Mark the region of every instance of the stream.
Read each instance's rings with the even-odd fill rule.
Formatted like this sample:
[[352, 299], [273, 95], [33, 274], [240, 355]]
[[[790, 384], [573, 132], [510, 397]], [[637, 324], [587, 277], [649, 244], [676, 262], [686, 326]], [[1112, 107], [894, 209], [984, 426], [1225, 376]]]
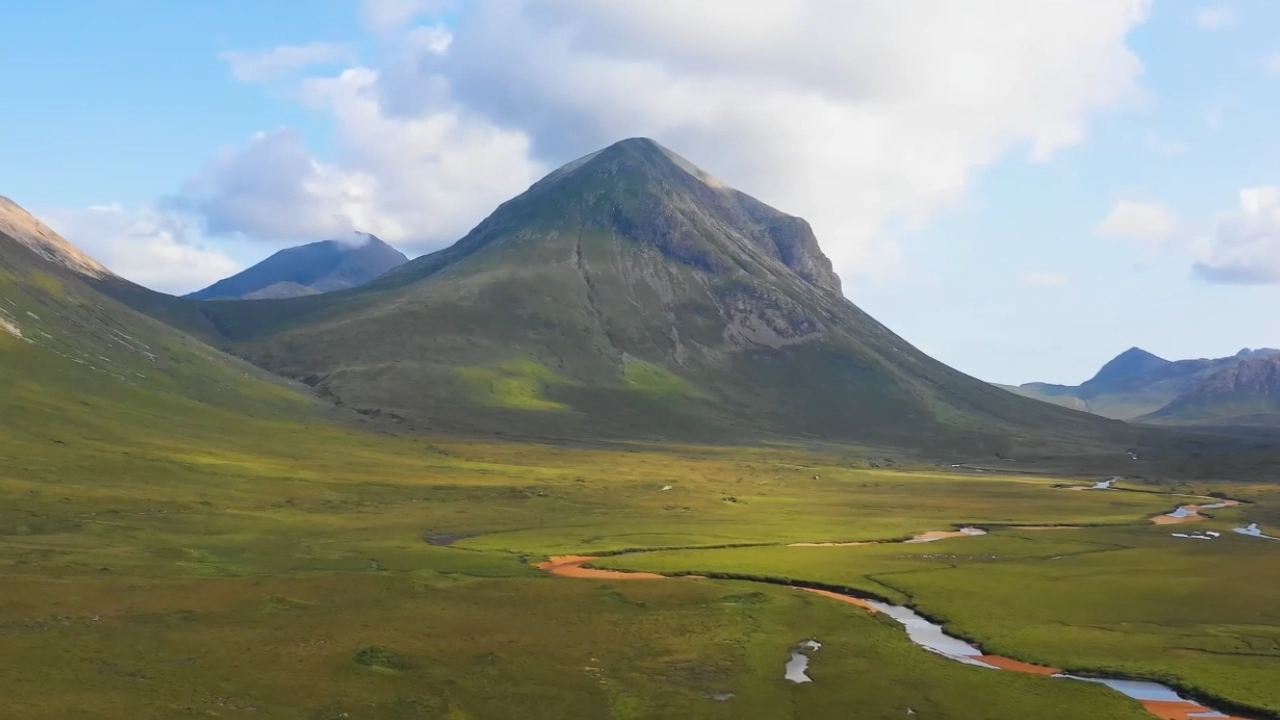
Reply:
[[[1181, 695], [1174, 689], [1156, 682], [1116, 677], [1072, 675], [1060, 669], [1030, 664], [1002, 656], [986, 654], [981, 648], [947, 633], [942, 626], [929, 620], [911, 608], [871, 598], [811, 587], [788, 585], [793, 588], [857, 606], [870, 612], [888, 617], [903, 626], [911, 642], [928, 651], [952, 661], [986, 669], [1033, 674], [1079, 682], [1098, 683], [1137, 701], [1154, 716], [1163, 720], [1249, 720], [1241, 716], [1231, 715]], [[551, 558], [537, 567], [551, 574], [563, 577], [624, 580], [649, 580], [667, 578], [660, 574], [586, 568], [582, 566], [598, 558], [590, 556], [564, 556]], [[795, 684], [813, 683], [808, 673], [813, 655], [822, 645], [811, 638], [792, 648], [784, 669], [784, 679]], [[1220, 503], [1182, 506], [1170, 513], [1152, 518], [1157, 524], [1177, 523], [1204, 519], [1198, 512], [1238, 505], [1238, 501], [1228, 500]], [[954, 531], [923, 533], [901, 543], [917, 543], [982, 535], [987, 531], [973, 527], [964, 527]], [[1280, 540], [1263, 534], [1259, 525], [1254, 523], [1233, 531], [1251, 537]], [[797, 547], [837, 546], [875, 544], [866, 542], [829, 542], [825, 543], [793, 543]], [[1206, 533], [1201, 538], [1199, 533], [1177, 535], [1207, 540], [1218, 537], [1219, 533]], [[741, 579], [750, 582], [763, 582], [747, 578]]]
[[[942, 626], [929, 620], [910, 608], [882, 601], [829, 590], [789, 585], [795, 589], [847, 603], [890, 618], [903, 626], [910, 640], [919, 647], [949, 660], [986, 669], [1033, 674], [1074, 681], [1100, 683], [1140, 703], [1153, 715], [1162, 720], [1250, 720], [1240, 716], [1230, 715], [1194, 700], [1182, 696], [1175, 690], [1159, 683], [1116, 677], [1099, 677], [1072, 675], [1059, 669], [1036, 665], [1001, 656], [988, 654], [975, 645], [946, 633]], [[586, 563], [600, 558], [588, 556], [563, 556], [552, 558], [538, 567], [559, 577], [598, 579], [635, 580], [671, 579], [661, 575], [581, 567]], [[814, 682], [808, 673], [812, 660], [810, 656], [822, 646], [817, 640], [809, 639], [792, 648], [784, 669], [784, 678], [792, 683], [805, 684]]]
[[[1069, 674], [1058, 669], [1024, 663], [1006, 657], [986, 654], [979, 648], [959, 638], [947, 634], [941, 626], [928, 620], [910, 608], [875, 600], [860, 598], [830, 591], [798, 588], [802, 590], [845, 602], [887, 616], [903, 626], [910, 640], [916, 645], [947, 659], [973, 666], [991, 669], [1042, 675], [1061, 679], [1099, 683], [1141, 703], [1147, 711], [1164, 720], [1246, 720], [1222, 712], [1194, 700], [1183, 697], [1176, 691], [1159, 683], [1122, 678], [1081, 676]], [[807, 670], [809, 660], [806, 656], [802, 670]], [[805, 674], [806, 682], [812, 681]]]

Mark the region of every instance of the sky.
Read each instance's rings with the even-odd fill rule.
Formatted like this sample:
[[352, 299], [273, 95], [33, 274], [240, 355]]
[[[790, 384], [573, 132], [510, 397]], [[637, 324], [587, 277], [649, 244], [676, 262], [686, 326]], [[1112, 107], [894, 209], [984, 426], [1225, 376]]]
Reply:
[[1082, 382], [1118, 353], [1134, 345], [1171, 359], [1222, 356], [1280, 343], [1280, 4], [1271, 0], [723, 0], [616, 3], [597, 0], [277, 0], [47, 0], [6, 9], [7, 42], [0, 46], [0, 192], [26, 207], [113, 270], [148, 287], [177, 294], [197, 290], [290, 245], [370, 231], [414, 257], [450, 245], [496, 207], [557, 166], [628, 136], [652, 137], [736, 188], [810, 221], [854, 302], [918, 347], [962, 371], [992, 382]]

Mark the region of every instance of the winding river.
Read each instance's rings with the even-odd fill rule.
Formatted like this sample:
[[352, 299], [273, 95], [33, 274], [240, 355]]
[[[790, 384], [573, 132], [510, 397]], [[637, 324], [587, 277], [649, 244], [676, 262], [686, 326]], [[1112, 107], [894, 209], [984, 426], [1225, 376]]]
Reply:
[[[1140, 703], [1152, 715], [1163, 720], [1248, 720], [1242, 717], [1227, 714], [1195, 700], [1184, 697], [1173, 689], [1159, 683], [1115, 677], [1097, 677], [1072, 675], [1060, 669], [1030, 664], [1002, 656], [987, 654], [981, 648], [946, 633], [943, 627], [930, 621], [909, 607], [829, 590], [792, 586], [797, 590], [818, 595], [888, 617], [903, 626], [909, 638], [914, 644], [949, 660], [987, 669], [1024, 673], [1075, 681], [1100, 683]], [[558, 556], [538, 565], [539, 569], [560, 577], [619, 580], [651, 580], [668, 578], [661, 574], [597, 569], [584, 566], [598, 557], [589, 556]], [[809, 653], [822, 647], [817, 641], [807, 640], [791, 650], [790, 657], [784, 668], [784, 678], [795, 683], [813, 682], [807, 673], [810, 662]], [[976, 528], [964, 528], [958, 531], [926, 533], [904, 542], [928, 542], [947, 538], [970, 537], [986, 533]], [[1199, 506], [1184, 506], [1163, 518], [1177, 515], [1185, 521], [1200, 519], [1199, 511], [1238, 504], [1228, 501], [1220, 504]], [[1265, 537], [1256, 524], [1236, 531], [1250, 536]], [[796, 543], [795, 546], [855, 545], [867, 543]]]

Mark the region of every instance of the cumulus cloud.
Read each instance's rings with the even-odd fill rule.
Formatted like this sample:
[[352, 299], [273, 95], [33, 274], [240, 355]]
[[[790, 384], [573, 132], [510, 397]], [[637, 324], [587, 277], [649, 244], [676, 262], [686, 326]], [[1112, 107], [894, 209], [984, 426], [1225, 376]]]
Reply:
[[[809, 218], [839, 268], [847, 273], [875, 263], [879, 231], [889, 217], [918, 222], [959, 199], [972, 172], [1017, 147], [1039, 161], [1084, 138], [1089, 114], [1131, 97], [1142, 65], [1124, 44], [1127, 32], [1147, 15], [1145, 0], [954, 1], [798, 0], [748, 4], [730, 0], [599, 3], [588, 0], [545, 0], [486, 4], [461, 19], [448, 54], [421, 57], [418, 74], [445, 77], [461, 102], [503, 125], [526, 130], [539, 156], [562, 161], [630, 135], [651, 135], [736, 186], [780, 208]], [[388, 78], [387, 96], [406, 94]]]
[[314, 65], [353, 60], [353, 51], [346, 44], [316, 41], [303, 46], [280, 46], [269, 50], [253, 51], [226, 51], [219, 56], [229, 64], [233, 77], [243, 82], [264, 82], [297, 72]]
[[197, 212], [204, 218], [211, 235], [240, 233], [269, 241], [316, 239], [350, 233], [374, 222], [368, 213], [376, 179], [358, 172], [347, 172], [318, 161], [310, 154], [301, 135], [293, 129], [259, 133], [243, 148], [226, 148], [206, 166], [183, 183], [181, 195], [170, 202], [176, 207]]
[[457, 239], [498, 204], [529, 187], [543, 169], [530, 159], [528, 138], [520, 132], [504, 130], [447, 104], [447, 97], [440, 94], [422, 114], [390, 115], [374, 91], [378, 73], [358, 67], [333, 78], [309, 78], [298, 94], [308, 105], [331, 113], [336, 123], [336, 156], [330, 164], [313, 158], [299, 133], [288, 128], [256, 135], [245, 147], [228, 148], [185, 182], [173, 205], [203, 215], [211, 234], [237, 234], [271, 242], [328, 239], [365, 231], [402, 246], [409, 252], [425, 252]]
[[1221, 5], [1215, 6], [1202, 6], [1197, 9], [1194, 16], [1194, 21], [1197, 26], [1203, 29], [1213, 31], [1232, 27], [1237, 24], [1237, 18], [1233, 10], [1229, 7]]
[[873, 272], [896, 255], [881, 231], [889, 223], [922, 224], [936, 211], [959, 201], [973, 172], [1015, 150], [1038, 162], [1085, 138], [1091, 116], [1137, 97], [1141, 64], [1125, 43], [1128, 32], [1147, 17], [1151, 0], [897, 0], [779, 0], [772, 2], [653, 0], [642, 3], [602, 3], [591, 0], [512, 0], [473, 4], [442, 31], [441, 0], [365, 0], [362, 21], [400, 49], [383, 65], [305, 81], [298, 97], [336, 120], [336, 152], [322, 162], [309, 155], [300, 138], [278, 130], [218, 158], [193, 178], [184, 195], [209, 216], [213, 227], [276, 239], [359, 228], [423, 251], [451, 241], [503, 200], [525, 188], [540, 172], [628, 136], [651, 136], [737, 187], [812, 222], [825, 249], [843, 274]]
[[1160, 248], [1179, 231], [1180, 221], [1174, 212], [1162, 203], [1125, 200], [1121, 200], [1115, 204], [1107, 215], [1094, 229], [1095, 236], [1107, 239], [1117, 239], [1138, 242], [1154, 248]]
[[152, 289], [179, 294], [199, 289], [241, 270], [242, 266], [221, 252], [203, 245], [198, 222], [193, 218], [153, 208], [130, 211], [116, 204], [77, 209], [61, 209], [41, 214], [43, 219], [56, 231], [117, 274]]
[[1238, 209], [1219, 215], [1206, 259], [1193, 267], [1197, 276], [1211, 282], [1250, 284], [1280, 284], [1280, 186], [1264, 186], [1240, 191]]

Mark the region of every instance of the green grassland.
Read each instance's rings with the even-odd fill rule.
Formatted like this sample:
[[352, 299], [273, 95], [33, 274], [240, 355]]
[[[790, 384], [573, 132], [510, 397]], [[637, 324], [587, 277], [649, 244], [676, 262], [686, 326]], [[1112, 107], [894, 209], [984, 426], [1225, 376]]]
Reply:
[[[303, 404], [290, 413], [248, 417], [210, 403], [188, 408], [156, 394], [115, 405], [85, 392], [93, 412], [71, 413], [46, 393], [5, 395], [5, 428], [0, 440], [0, 676], [8, 709], [18, 717], [506, 718], [517, 707], [524, 717], [684, 718], [902, 717], [908, 707], [933, 718], [1145, 718], [1137, 706], [1101, 688], [958, 666], [915, 649], [896, 626], [848, 606], [781, 588], [728, 581], [606, 582], [557, 579], [535, 572], [528, 562], [558, 551], [899, 537], [961, 523], [1131, 523], [1170, 507], [1169, 497], [1139, 493], [1084, 493], [1053, 489], [1049, 480], [952, 475], [921, 470], [866, 469], [861, 458], [783, 448], [747, 450], [690, 447], [576, 448], [404, 437], [326, 422]], [[789, 647], [810, 636], [824, 641], [811, 666], [812, 685], [792, 686], [780, 678]], [[902, 552], [937, 552], [943, 544], [836, 549], [843, 557], [870, 550], [887, 572], [903, 570]], [[825, 558], [826, 549], [763, 547], [698, 553], [772, 553], [781, 558]], [[795, 568], [821, 580], [826, 561]], [[1049, 534], [1074, 549], [1093, 545]], [[705, 697], [723, 691], [737, 696], [723, 703]], [[956, 542], [961, 543], [1015, 542], [999, 537]], [[423, 541], [460, 538], [450, 548]]]
[[[0, 679], [7, 713], [22, 718], [116, 717], [453, 718], [557, 717], [833, 717], [855, 709], [862, 718], [897, 718], [909, 707], [938, 718], [1074, 718], [1084, 708], [1118, 718], [1143, 716], [1131, 704], [1101, 689], [963, 668], [919, 652], [893, 627], [852, 608], [785, 589], [706, 581], [639, 583], [564, 580], [539, 574], [528, 561], [563, 550], [899, 537], [960, 522], [1127, 522], [1164, 508], [1166, 499], [1139, 494], [1070, 493], [1033, 481], [866, 468], [862, 457], [785, 448], [755, 449], [638, 446], [596, 449], [394, 436], [374, 425], [337, 424], [287, 388], [205, 366], [212, 387], [234, 387], [202, 401], [167, 391], [167, 383], [94, 382], [95, 374], [69, 359], [41, 357], [26, 343], [6, 347], [3, 367], [14, 376], [0, 404]], [[789, 647], [813, 635], [827, 644], [814, 658], [812, 685], [792, 686], [780, 678]], [[704, 695], [735, 692], [725, 703]]]
[[[0, 331], [0, 714], [23, 719], [224, 717], [343, 718], [659, 718], [902, 718], [909, 706], [925, 719], [1144, 718], [1137, 706], [1102, 688], [959, 666], [917, 650], [894, 625], [848, 606], [783, 588], [732, 581], [607, 582], [549, 577], [531, 566], [550, 553], [754, 544], [744, 549], [680, 551], [608, 559], [850, 582], [916, 599], [975, 636], [1030, 657], [1058, 657], [1067, 650], [1048, 642], [1061, 609], [1096, 604], [1097, 635], [1135, 622], [1121, 592], [1115, 608], [1093, 588], [1017, 571], [1044, 553], [1135, 544], [1143, 565], [1177, 567], [1174, 589], [1239, 581], [1248, 593], [1229, 612], [1246, 614], [1276, 590], [1273, 578], [1250, 575], [1275, 548], [1241, 538], [1207, 548], [1162, 543], [1160, 534], [1129, 527], [1175, 504], [1169, 496], [1054, 490], [1054, 479], [867, 467], [873, 455], [859, 449], [718, 448], [620, 444], [592, 448], [407, 435], [395, 424], [342, 415], [252, 368], [48, 274], [0, 275], [0, 305], [24, 337]], [[1267, 660], [1227, 653], [1243, 637], [1265, 656], [1275, 618], [1255, 616], [1248, 632], [1178, 598], [1134, 647], [1096, 642], [1078, 662], [1173, 674], [1245, 702], [1268, 691], [1247, 684]], [[985, 547], [1009, 556], [1009, 575], [975, 576], [975, 583], [1023, 583], [1027, 598], [1045, 596], [1045, 616], [1029, 598], [1002, 622], [965, 613], [984, 599], [949, 587], [949, 566], [909, 555]], [[792, 541], [891, 539], [967, 523], [993, 525], [1076, 523], [1102, 527], [1022, 538], [1012, 535], [923, 546], [881, 546], [832, 550], [776, 547]], [[780, 677], [789, 647], [810, 636], [824, 641], [811, 666], [812, 685], [792, 686]], [[1203, 652], [1156, 657], [1160, 621], [1194, 624]], [[496, 385], [504, 402], [539, 398], [521, 389], [552, 380], [528, 366], [506, 365], [484, 370], [520, 382]], [[667, 397], [685, 392], [678, 380], [639, 367], [630, 375], [637, 394]], [[1270, 524], [1276, 496], [1269, 486], [1238, 489], [1258, 504], [1231, 512]], [[1120, 565], [1080, 567], [1112, 584], [1126, 580]], [[974, 562], [972, 569], [1000, 573], [1001, 564]], [[726, 691], [737, 696], [719, 703], [705, 696]]]

